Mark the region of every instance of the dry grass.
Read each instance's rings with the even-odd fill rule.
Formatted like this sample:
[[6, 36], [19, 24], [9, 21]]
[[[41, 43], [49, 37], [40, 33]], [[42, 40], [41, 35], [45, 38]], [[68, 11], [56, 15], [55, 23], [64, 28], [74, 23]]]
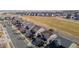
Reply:
[[2, 37], [3, 33], [4, 35], [2, 25], [0, 23], [0, 37]]
[[33, 16], [23, 16], [22, 18], [26, 20], [26, 19], [30, 19], [28, 20], [38, 23], [44, 24], [50, 26], [52, 29], [54, 27], [58, 29], [62, 30], [71, 34], [75, 36], [79, 37], [79, 23], [75, 23], [67, 21], [61, 20], [60, 21], [61, 18], [58, 19], [57, 17], [47, 17]]

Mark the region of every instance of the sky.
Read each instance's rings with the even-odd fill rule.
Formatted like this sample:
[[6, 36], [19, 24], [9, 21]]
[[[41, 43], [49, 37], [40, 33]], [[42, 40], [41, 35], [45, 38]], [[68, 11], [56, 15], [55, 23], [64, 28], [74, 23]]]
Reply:
[[[74, 10], [79, 9], [77, 6], [79, 6], [79, 4], [78, 0], [0, 0], [0, 10], [55, 10], [60, 9], [58, 10], [66, 9], [64, 10], [69, 9], [76, 9]], [[76, 4], [75, 5], [75, 3], [76, 3]]]

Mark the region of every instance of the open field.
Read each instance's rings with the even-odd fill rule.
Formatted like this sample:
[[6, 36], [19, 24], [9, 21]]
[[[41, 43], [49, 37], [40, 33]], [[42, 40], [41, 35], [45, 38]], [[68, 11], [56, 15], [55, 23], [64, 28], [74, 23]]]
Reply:
[[53, 17], [47, 17], [33, 16], [25, 16], [21, 17], [25, 20], [27, 20], [37, 23], [37, 24], [41, 24], [46, 25], [52, 28], [55, 28], [68, 33], [69, 34], [75, 37], [78, 37], [79, 39], [79, 23], [72, 22], [63, 20], [60, 20], [63, 18]]

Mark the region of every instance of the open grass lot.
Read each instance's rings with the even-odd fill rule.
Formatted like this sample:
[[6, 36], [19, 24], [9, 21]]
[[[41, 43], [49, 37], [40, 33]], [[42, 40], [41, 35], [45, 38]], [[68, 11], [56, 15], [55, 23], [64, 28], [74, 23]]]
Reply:
[[76, 23], [67, 21], [61, 20], [63, 18], [53, 17], [48, 17], [34, 16], [23, 16], [22, 18], [25, 20], [29, 20], [34, 22], [38, 24], [40, 24], [38, 23], [46, 25], [52, 28], [55, 28], [68, 33], [76, 37], [79, 37], [79, 23]]

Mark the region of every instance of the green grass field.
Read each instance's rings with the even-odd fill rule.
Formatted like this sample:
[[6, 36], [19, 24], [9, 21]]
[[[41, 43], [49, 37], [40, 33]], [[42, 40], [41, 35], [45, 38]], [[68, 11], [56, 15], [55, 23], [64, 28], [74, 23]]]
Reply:
[[63, 18], [52, 17], [48, 17], [34, 16], [23, 16], [22, 18], [25, 20], [29, 19], [29, 20], [38, 24], [41, 23], [39, 24], [43, 24], [47, 25], [52, 28], [54, 27], [61, 30], [69, 33], [75, 36], [79, 37], [79, 23], [69, 22], [70, 21], [59, 20]]

